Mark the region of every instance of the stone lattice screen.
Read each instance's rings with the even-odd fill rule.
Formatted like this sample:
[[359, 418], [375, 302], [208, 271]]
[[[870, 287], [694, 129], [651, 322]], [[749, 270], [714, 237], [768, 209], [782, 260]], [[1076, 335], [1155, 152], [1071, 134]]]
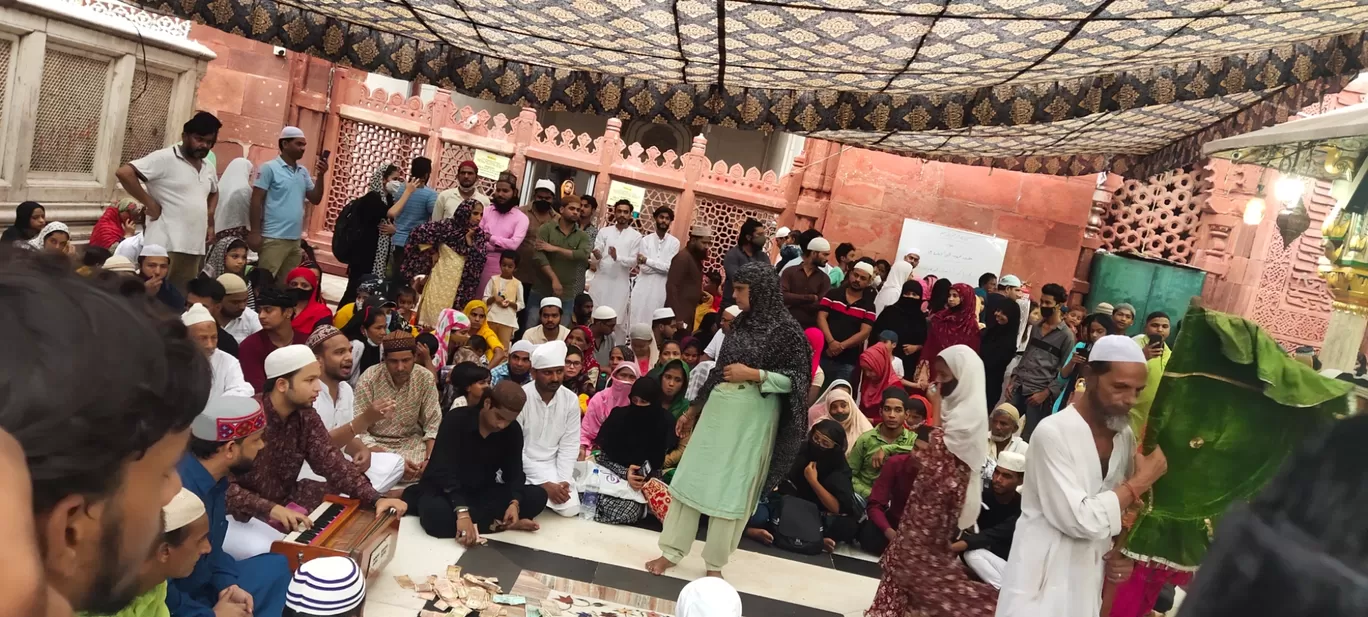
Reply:
[[130, 102], [127, 125], [119, 163], [136, 160], [161, 147], [166, 143], [166, 125], [174, 83], [174, 79], [158, 74], [137, 70], [135, 74], [130, 95]]
[[[442, 145], [441, 160], [437, 162], [436, 178], [432, 185], [438, 192], [457, 186], [457, 173], [459, 164], [464, 161], [473, 159], [474, 149], [465, 145], [444, 141]], [[492, 196], [496, 181], [480, 176], [476, 185], [477, 190], [488, 196]]]
[[412, 159], [424, 154], [427, 144], [427, 137], [407, 134], [400, 131], [344, 118], [340, 121], [339, 138], [336, 159], [330, 164], [333, 171], [331, 188], [328, 193], [325, 229], [332, 232], [338, 216], [347, 203], [367, 192], [373, 176], [381, 166], [392, 163], [404, 170], [406, 176]]
[[[653, 214], [657, 207], [666, 206], [672, 209], [677, 209], [677, 201], [680, 195], [679, 191], [651, 186], [646, 186], [643, 204], [638, 216], [632, 226], [643, 235], [654, 233], [654, 225]], [[598, 218], [600, 229], [612, 224], [610, 220], [612, 204], [599, 203], [600, 212]], [[678, 228], [681, 223], [676, 220], [674, 228]]]
[[48, 47], [45, 58], [35, 123], [35, 134], [29, 168], [30, 172], [57, 174], [69, 173], [87, 175], [93, 174], [96, 153], [99, 141], [109, 78], [110, 64], [108, 60], [84, 56]]
[[[10, 40], [0, 38], [0, 76], [9, 75], [10, 68], [13, 52], [13, 44]], [[3, 125], [4, 111], [7, 107], [8, 97], [9, 92], [7, 91], [8, 80], [0, 79], [0, 125]], [[5, 156], [0, 153], [0, 157]]]
[[1194, 169], [1182, 169], [1151, 177], [1145, 182], [1129, 179], [1114, 192], [1108, 213], [1101, 230], [1102, 248], [1115, 253], [1135, 252], [1150, 257], [1183, 264], [1190, 263], [1207, 182]]
[[777, 213], [746, 204], [711, 196], [698, 194], [695, 216], [695, 222], [708, 224], [713, 231], [713, 243], [704, 266], [705, 271], [712, 270], [723, 272], [723, 256], [736, 244], [741, 227], [747, 218], [755, 218], [761, 222], [766, 234], [772, 237], [777, 227]]

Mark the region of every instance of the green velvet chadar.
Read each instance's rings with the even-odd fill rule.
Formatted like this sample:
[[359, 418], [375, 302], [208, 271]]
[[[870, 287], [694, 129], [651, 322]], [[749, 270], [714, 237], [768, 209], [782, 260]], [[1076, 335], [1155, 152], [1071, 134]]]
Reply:
[[1188, 312], [1150, 410], [1143, 447], [1148, 452], [1158, 443], [1168, 458], [1168, 473], [1154, 485], [1128, 536], [1125, 552], [1133, 557], [1185, 571], [1195, 570], [1205, 555], [1215, 526], [1232, 501], [1248, 499], [1262, 488], [1297, 444], [1345, 410], [1351, 383], [1325, 378], [1291, 357], [1256, 323], [1231, 315], [1195, 308]]

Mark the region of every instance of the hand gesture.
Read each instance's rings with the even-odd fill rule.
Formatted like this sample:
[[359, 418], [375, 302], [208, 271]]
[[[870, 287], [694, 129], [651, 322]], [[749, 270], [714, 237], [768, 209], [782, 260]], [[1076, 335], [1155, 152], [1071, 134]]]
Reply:
[[306, 515], [280, 505], [272, 506], [270, 513], [271, 519], [281, 524], [287, 532], [298, 531], [302, 531], [311, 528], [312, 523]]
[[1148, 456], [1142, 452], [1135, 455], [1134, 466], [1134, 471], [1131, 477], [1133, 483], [1140, 485], [1137, 489], [1143, 492], [1147, 490], [1160, 478], [1166, 473], [1168, 466], [1166, 457], [1161, 447], [1157, 446]]
[[600, 249], [594, 249], [592, 252], [592, 256], [594, 260], [602, 260], [602, 255]]
[[589, 450], [588, 446], [580, 445], [577, 461], [584, 461], [588, 460]]
[[396, 227], [391, 221], [385, 220], [379, 224], [379, 231], [382, 235], [389, 236], [393, 236], [396, 232]]
[[640, 491], [644, 486], [647, 480], [645, 476], [640, 473], [640, 466], [636, 465], [631, 465], [628, 469], [627, 480], [629, 485], [633, 490]]
[[134, 220], [131, 219], [122, 223], [123, 232], [125, 238], [133, 237], [136, 233], [136, 224]]
[[695, 426], [696, 416], [690, 411], [681, 415], [676, 424], [676, 436], [682, 439], [691, 434]]
[[458, 544], [466, 548], [474, 547], [480, 540], [478, 529], [468, 514], [469, 513], [463, 513], [457, 516], [457, 526], [456, 539]]
[[158, 294], [161, 287], [164, 281], [164, 277], [159, 275], [146, 280], [144, 283], [146, 293], [150, 296], [154, 296]]
[[617, 257], [616, 248], [613, 246], [608, 247], [609, 255], [612, 259], [617, 260]]
[[206, 246], [212, 246], [215, 241], [215, 231], [211, 225], [206, 228], [206, 239], [205, 237]]
[[315, 171], [317, 176], [322, 177], [329, 169], [328, 157], [323, 156], [319, 156], [317, 160]]
[[886, 450], [879, 447], [871, 457], [871, 464], [873, 468], [877, 470], [881, 468], [888, 456]]
[[397, 409], [397, 405], [393, 399], [386, 398], [372, 401], [362, 415], [365, 422], [370, 425], [385, 419], [389, 417]]
[[839, 341], [833, 341], [828, 343], [825, 349], [825, 354], [829, 357], [835, 357], [841, 354], [844, 349], [843, 344]]
[[808, 463], [803, 472], [805, 479], [811, 484], [816, 484], [819, 482], [817, 465], [816, 467], [816, 461]]
[[219, 600], [227, 600], [231, 602], [235, 602], [244, 606], [249, 614], [254, 610], [254, 602], [252, 596], [246, 591], [236, 585], [232, 585], [220, 591]]
[[418, 178], [410, 178], [405, 185], [404, 195], [408, 195], [417, 190], [423, 187], [427, 183], [423, 180]]
[[723, 368], [723, 376], [724, 380], [730, 383], [759, 382], [759, 371], [740, 363], [732, 363]]
[[1163, 342], [1161, 341], [1152, 345], [1146, 345], [1143, 349], [1144, 356], [1148, 360], [1156, 358], [1161, 356], [1163, 352]]
[[376, 512], [382, 514], [392, 510], [397, 517], [403, 517], [407, 509], [407, 505], [405, 501], [401, 499], [389, 498], [381, 498], [375, 503]]
[[220, 598], [213, 608], [213, 614], [217, 617], [252, 617], [252, 614], [245, 605], [239, 602], [223, 598], [221, 593]]

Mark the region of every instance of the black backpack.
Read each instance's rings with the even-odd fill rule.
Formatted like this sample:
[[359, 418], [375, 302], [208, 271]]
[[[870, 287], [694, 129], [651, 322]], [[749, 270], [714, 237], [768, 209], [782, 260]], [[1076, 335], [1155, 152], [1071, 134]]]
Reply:
[[813, 555], [821, 553], [824, 549], [822, 517], [817, 505], [811, 502], [789, 495], [776, 495], [768, 502], [771, 509], [770, 525], [775, 547], [802, 554]]
[[348, 203], [340, 212], [335, 223], [331, 243], [332, 254], [338, 261], [344, 264], [351, 264], [354, 258], [359, 257], [355, 253], [364, 241], [364, 234], [374, 230], [366, 230], [360, 220], [367, 196], [363, 196]]

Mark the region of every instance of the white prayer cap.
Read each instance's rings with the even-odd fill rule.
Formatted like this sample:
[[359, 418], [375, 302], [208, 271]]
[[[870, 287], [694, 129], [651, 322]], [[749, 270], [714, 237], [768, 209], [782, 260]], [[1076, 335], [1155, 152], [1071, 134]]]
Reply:
[[828, 252], [831, 250], [831, 246], [828, 240], [822, 237], [818, 237], [810, 240], [805, 250], [812, 252]]
[[725, 314], [734, 318], [739, 316], [742, 311], [738, 305], [733, 304], [733, 305], [727, 307], [723, 312]]
[[555, 307], [559, 309], [563, 308], [562, 303], [560, 299], [556, 297], [548, 297], [541, 300], [540, 304], [540, 308], [544, 308], [550, 306]]
[[599, 321], [615, 319], [617, 318], [617, 313], [612, 307], [604, 305], [600, 305], [595, 307], [595, 308], [591, 315], [593, 319]]
[[706, 238], [711, 238], [713, 235], [711, 227], [705, 224], [698, 223], [693, 225], [692, 225], [689, 232], [691, 237]]
[[780, 239], [787, 238], [790, 234], [791, 230], [786, 227], [781, 227], [777, 229], [775, 234], [775, 238]]
[[738, 593], [732, 585], [721, 578], [713, 577], [704, 577], [691, 582], [682, 589], [676, 604], [675, 614], [679, 617], [742, 617], [742, 602]]
[[1026, 455], [1022, 453], [1007, 451], [999, 453], [997, 460], [997, 467], [1019, 473], [1024, 473], [1026, 462]]
[[542, 179], [537, 181], [534, 188], [534, 192], [537, 190], [546, 190], [555, 193], [555, 185], [550, 179]]
[[907, 255], [915, 255], [920, 256], [920, 252], [919, 249], [915, 248], [911, 248], [904, 254]]
[[201, 499], [189, 489], [182, 487], [169, 503], [163, 507], [164, 532], [168, 532], [179, 529], [206, 515], [206, 509]]
[[339, 615], [353, 611], [364, 602], [366, 593], [365, 578], [356, 562], [349, 557], [339, 556], [329, 556], [316, 558], [303, 563], [294, 574], [287, 589], [286, 607], [297, 613], [310, 615], [325, 616]]
[[1022, 287], [1022, 282], [1017, 276], [1010, 274], [1002, 276], [997, 283], [1003, 287]]
[[182, 322], [187, 327], [202, 323], [210, 322], [214, 322], [214, 318], [204, 305], [197, 303], [182, 314]]
[[672, 308], [666, 307], [659, 308], [654, 311], [652, 317], [652, 322], [664, 319], [670, 319], [675, 317], [675, 314]]
[[866, 262], [857, 262], [853, 269], [863, 272], [872, 276], [874, 273], [874, 266]]
[[293, 126], [285, 126], [279, 136], [279, 139], [286, 139], [305, 138], [305, 133], [300, 128]]
[[102, 266], [105, 271], [131, 273], [137, 271], [134, 265], [128, 258], [121, 255], [114, 255], [107, 259]]
[[526, 353], [530, 356], [536, 351], [537, 345], [524, 339], [513, 344], [509, 352], [510, 355], [519, 352]]
[[216, 396], [210, 398], [204, 410], [192, 420], [191, 432], [194, 437], [207, 441], [222, 442], [245, 438], [266, 427], [266, 418], [261, 405], [253, 398], [241, 396]]
[[1095, 307], [1094, 312], [1096, 314], [1112, 315], [1114, 308], [1112, 304], [1106, 302], [1102, 302]]
[[246, 293], [248, 289], [244, 280], [241, 276], [233, 273], [224, 273], [216, 279], [224, 288], [226, 294]]
[[632, 340], [652, 340], [653, 336], [650, 324], [639, 323], [631, 325], [629, 333]]
[[563, 341], [555, 340], [537, 346], [531, 356], [532, 369], [537, 370], [563, 367], [568, 350], [567, 346]]
[[266, 378], [271, 379], [294, 372], [317, 361], [314, 353], [308, 346], [301, 344], [295, 344], [277, 349], [269, 354], [265, 360], [264, 367]]
[[1101, 338], [1093, 344], [1093, 348], [1089, 356], [1089, 361], [1098, 361], [1132, 363], [1146, 363], [1147, 361], [1141, 348], [1135, 341], [1125, 335], [1109, 335]]
[[144, 244], [139, 254], [139, 258], [156, 257], [170, 257], [167, 251], [163, 246], [155, 244]]

